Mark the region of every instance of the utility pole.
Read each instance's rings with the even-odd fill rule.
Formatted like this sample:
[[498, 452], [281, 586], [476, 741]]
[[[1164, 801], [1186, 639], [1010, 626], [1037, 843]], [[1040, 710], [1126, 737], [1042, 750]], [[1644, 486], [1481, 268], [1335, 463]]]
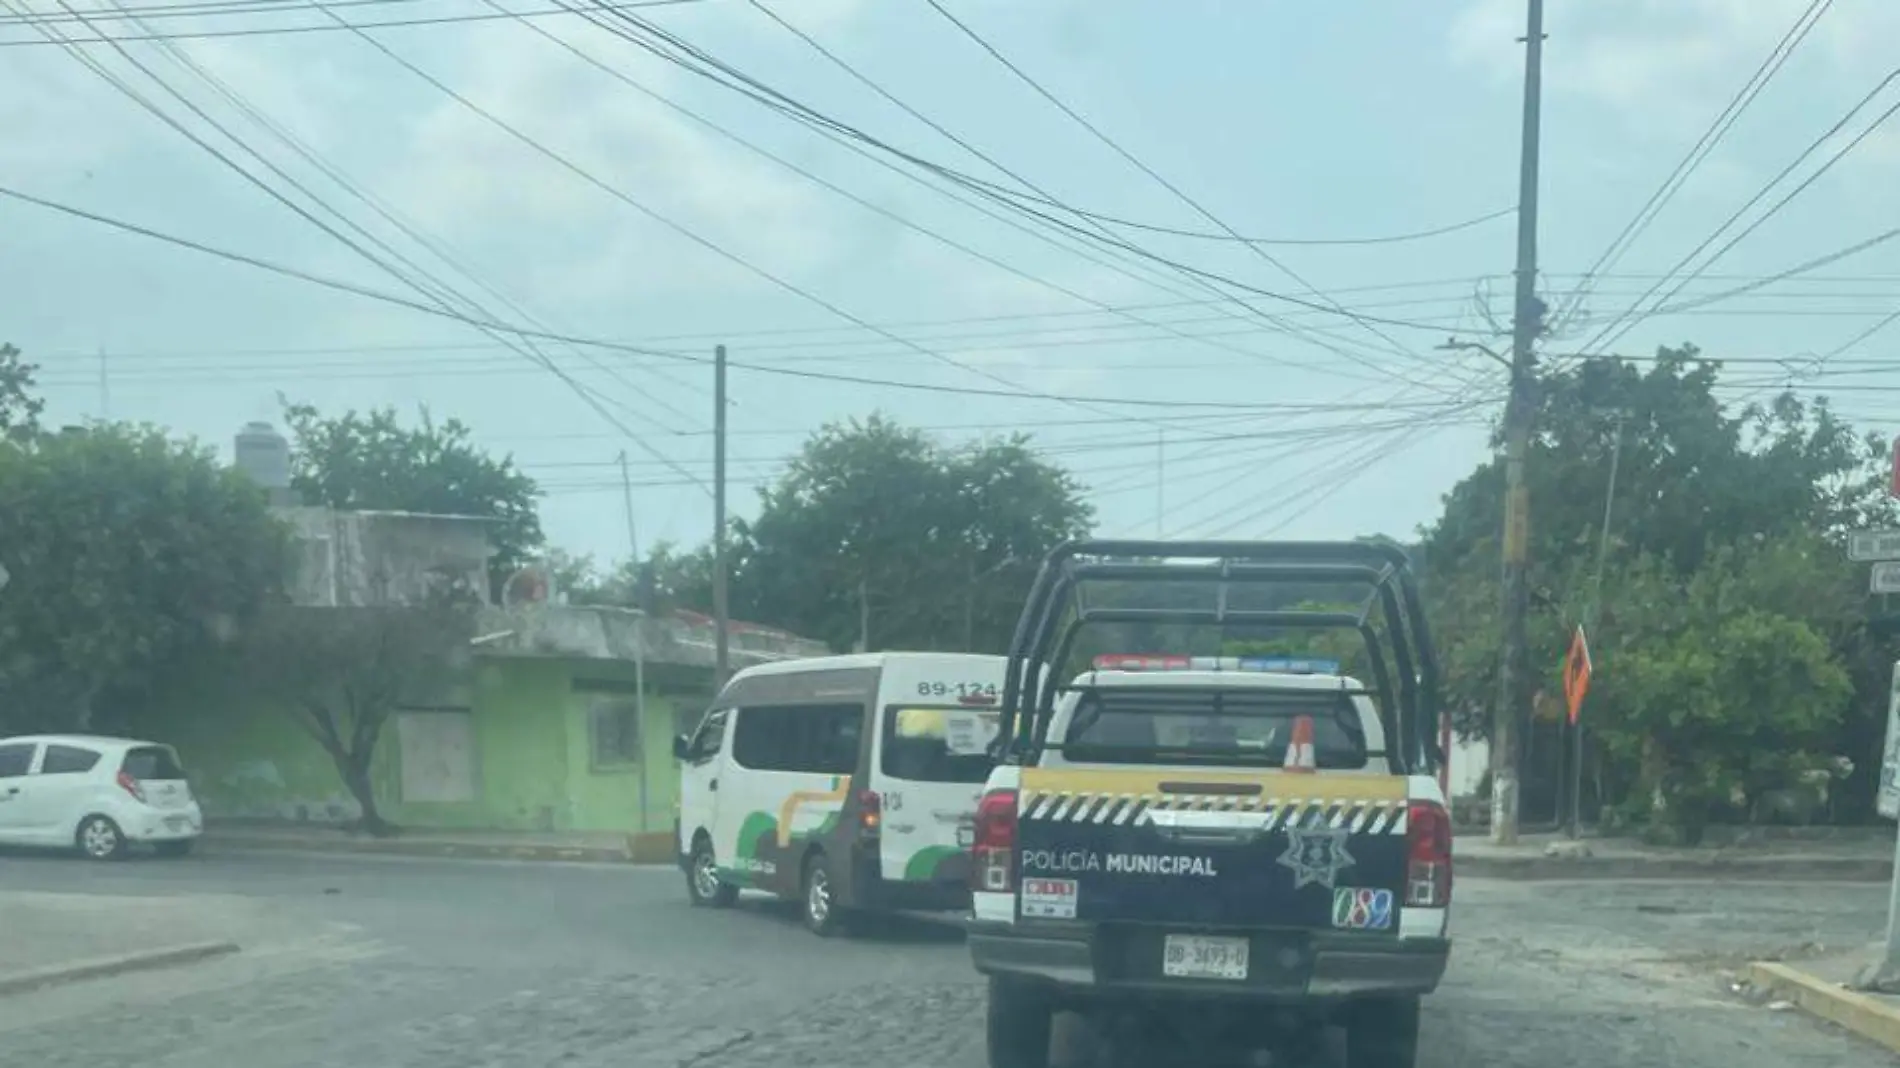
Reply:
[[105, 347], [101, 346], [98, 350], [98, 382], [100, 418], [101, 422], [109, 422], [111, 418], [108, 370], [108, 359]]
[[628, 459], [625, 449], [618, 453], [618, 462], [623, 484], [623, 500], [629, 549], [628, 577], [633, 584], [631, 592], [636, 605], [644, 610], [646, 606], [641, 598], [640, 577], [642, 573], [638, 544]]
[[[647, 724], [645, 697], [645, 644], [647, 620], [644, 593], [640, 582], [641, 568], [627, 454], [622, 448], [617, 457], [623, 484], [623, 497], [629, 546], [628, 579], [633, 584], [630, 594], [641, 613], [636, 621], [637, 627], [634, 650], [635, 690], [635, 722], [644, 738]], [[639, 831], [642, 835], [648, 831], [650, 809], [649, 776], [643, 771], [646, 758], [644, 744], [640, 752], [643, 769], [638, 785]]]
[[1543, 27], [1543, 0], [1528, 0], [1518, 213], [1513, 331], [1509, 390], [1504, 419], [1506, 489], [1502, 534], [1502, 642], [1499, 677], [1500, 687], [1490, 743], [1492, 779], [1491, 841], [1503, 846], [1518, 840], [1520, 729], [1526, 723], [1529, 694], [1528, 613], [1529, 502], [1525, 471], [1534, 413], [1535, 344], [1542, 330], [1543, 306], [1536, 294], [1539, 153]]
[[727, 353], [724, 344], [715, 347], [714, 492], [714, 562], [713, 591], [715, 626], [715, 691], [724, 686], [729, 674], [729, 633], [727, 525], [726, 503], [727, 403]]

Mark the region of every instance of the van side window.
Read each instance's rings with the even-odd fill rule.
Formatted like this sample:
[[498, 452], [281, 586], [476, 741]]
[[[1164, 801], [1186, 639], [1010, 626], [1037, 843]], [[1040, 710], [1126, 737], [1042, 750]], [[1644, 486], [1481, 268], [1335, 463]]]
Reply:
[[708, 713], [695, 734], [689, 752], [689, 759], [694, 763], [702, 763], [717, 756], [723, 742], [730, 712], [725, 709], [717, 709]]
[[866, 711], [861, 705], [828, 705], [755, 706], [738, 710], [733, 739], [733, 760], [743, 767], [758, 770], [847, 775], [855, 771]]

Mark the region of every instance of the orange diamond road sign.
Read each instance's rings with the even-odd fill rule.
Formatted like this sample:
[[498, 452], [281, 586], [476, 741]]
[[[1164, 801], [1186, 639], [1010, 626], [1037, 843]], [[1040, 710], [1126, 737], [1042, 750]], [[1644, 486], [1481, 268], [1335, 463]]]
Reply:
[[1575, 630], [1573, 640], [1565, 658], [1563, 673], [1563, 686], [1571, 725], [1576, 723], [1592, 676], [1592, 665], [1583, 627], [1579, 625]]

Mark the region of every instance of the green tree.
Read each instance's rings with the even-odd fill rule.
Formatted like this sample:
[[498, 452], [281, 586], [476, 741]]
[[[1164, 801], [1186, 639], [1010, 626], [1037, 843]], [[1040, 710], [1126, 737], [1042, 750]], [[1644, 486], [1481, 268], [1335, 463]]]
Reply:
[[1725, 813], [1747, 814], [1761, 793], [1789, 786], [1800, 774], [1823, 767], [1834, 753], [1853, 688], [1849, 672], [1830, 640], [1829, 624], [1853, 617], [1858, 601], [1854, 571], [1833, 547], [1810, 534], [1716, 548], [1686, 579], [1656, 557], [1639, 557], [1622, 564], [1606, 583], [1613, 607], [1592, 656], [1602, 685], [1593, 687], [1592, 724], [1599, 743], [1628, 783], [1627, 811], [1666, 831], [1697, 839], [1710, 820]]
[[[1072, 475], [1038, 457], [1022, 435], [947, 449], [914, 430], [875, 415], [867, 421], [828, 425], [812, 437], [779, 480], [762, 491], [759, 517], [751, 524], [735, 524], [733, 543], [733, 611], [847, 648], [869, 637], [869, 648], [1002, 650], [1034, 569], [1053, 545], [1088, 532], [1093, 515]], [[695, 588], [698, 565], [678, 571], [682, 592]]]
[[0, 448], [0, 561], [12, 578], [0, 599], [0, 707], [5, 729], [129, 729], [147, 692], [171, 669], [232, 636], [282, 584], [287, 538], [254, 485], [218, 463], [212, 453], [148, 428], [97, 425], [85, 431], [36, 437], [19, 448]]
[[340, 509], [393, 510], [488, 517], [496, 521], [489, 535], [496, 551], [491, 561], [491, 582], [497, 592], [507, 576], [534, 556], [544, 540], [535, 504], [540, 491], [533, 479], [517, 469], [511, 457], [494, 458], [473, 444], [471, 430], [455, 418], [438, 424], [424, 410], [418, 427], [404, 427], [391, 407], [325, 418], [310, 404], [285, 404], [285, 417], [293, 443], [292, 485], [305, 501]]
[[[1836, 542], [1850, 528], [1893, 521], [1878, 475], [1885, 443], [1858, 435], [1823, 403], [1784, 397], [1732, 412], [1713, 393], [1719, 364], [1688, 347], [1664, 350], [1646, 368], [1618, 359], [1588, 359], [1541, 381], [1538, 424], [1530, 455], [1532, 662], [1544, 668], [1538, 683], [1544, 704], [1560, 693], [1559, 668], [1573, 628], [1596, 613], [1598, 556], [1613, 452], [1618, 472], [1599, 625], [1593, 636], [1597, 673], [1587, 713], [1593, 725], [1625, 723], [1623, 738], [1604, 737], [1606, 778], [1614, 778], [1629, 745], [1648, 747], [1647, 784], [1633, 775], [1607, 785], [1615, 797], [1653, 788], [1666, 770], [1674, 777], [1663, 793], [1691, 789], [1665, 818], [1694, 822], [1698, 806], [1737, 783], [1734, 756], [1775, 740], [1737, 708], [1734, 729], [1695, 742], [1724, 747], [1690, 768], [1668, 756], [1667, 733], [1643, 715], [1663, 708], [1662, 690], [1650, 690], [1647, 705], [1621, 686], [1612, 651], [1638, 634], [1663, 661], [1644, 664], [1645, 678], [1689, 686], [1695, 675], [1665, 672], [1662, 663], [1694, 664], [1693, 648], [1718, 632], [1739, 643], [1773, 632], [1801, 651], [1796, 626], [1818, 635], [1834, 664], [1857, 678], [1893, 650], [1866, 637], [1864, 603]], [[1452, 488], [1439, 519], [1424, 531], [1427, 604], [1445, 668], [1447, 704], [1461, 732], [1486, 734], [1497, 695], [1499, 518], [1503, 483], [1501, 462], [1493, 458]], [[1728, 607], [1664, 625], [1652, 614], [1705, 594], [1705, 584], [1724, 578], [1730, 591], [1746, 588], [1731, 574], [1744, 557], [1772, 573], [1802, 575], [1797, 592], [1764, 618], [1742, 619]], [[1837, 702], [1828, 724], [1838, 750], [1852, 747], [1842, 734], [1867, 720], [1852, 695], [1835, 690], [1831, 678], [1815, 684], [1816, 700]], [[1799, 550], [1819, 561], [1803, 573], [1771, 553]], [[1621, 589], [1619, 575], [1648, 575], [1647, 583]], [[1710, 698], [1716, 708], [1734, 693]], [[1743, 789], [1763, 788], [1757, 775]]]
[[37, 418], [43, 409], [43, 402], [34, 391], [36, 366], [25, 361], [19, 349], [10, 344], [0, 343], [0, 441], [25, 442], [37, 429]]
[[343, 782], [361, 809], [360, 829], [380, 837], [398, 830], [379, 812], [372, 775], [375, 750], [389, 719], [405, 705], [439, 706], [445, 703], [445, 693], [467, 674], [470, 638], [474, 635], [474, 606], [447, 593], [417, 606], [362, 608], [310, 608], [279, 604], [262, 613], [243, 638], [240, 661], [248, 667], [254, 691], [279, 703], [330, 756]]

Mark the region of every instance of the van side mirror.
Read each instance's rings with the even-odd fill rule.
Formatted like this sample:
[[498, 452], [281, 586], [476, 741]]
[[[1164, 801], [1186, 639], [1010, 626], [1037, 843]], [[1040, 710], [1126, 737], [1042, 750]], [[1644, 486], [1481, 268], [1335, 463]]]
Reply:
[[690, 759], [691, 741], [687, 735], [682, 734], [674, 736], [672, 748], [673, 754], [677, 760], [686, 761]]

